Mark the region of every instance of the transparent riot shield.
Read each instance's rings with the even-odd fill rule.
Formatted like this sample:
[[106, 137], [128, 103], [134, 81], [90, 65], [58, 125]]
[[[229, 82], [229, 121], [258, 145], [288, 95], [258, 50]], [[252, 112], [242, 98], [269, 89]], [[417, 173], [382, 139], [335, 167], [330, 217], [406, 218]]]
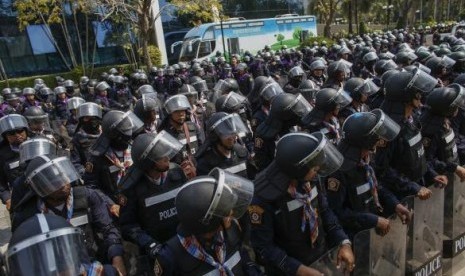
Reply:
[[465, 182], [461, 182], [459, 177], [455, 174], [449, 176], [449, 179], [453, 179], [445, 189], [444, 216], [444, 232], [443, 255], [443, 271], [445, 275], [458, 275], [459, 271], [465, 267]]
[[339, 276], [350, 275], [350, 273], [344, 271], [343, 265], [338, 269], [336, 265], [337, 263], [337, 256], [339, 248], [339, 246], [337, 246], [329, 251], [319, 259], [309, 266], [317, 270], [326, 276]]
[[401, 220], [394, 214], [389, 218], [390, 224], [390, 230], [384, 237], [377, 234], [375, 229], [368, 229], [360, 232], [355, 235], [353, 244], [355, 259], [354, 275], [377, 275], [381, 276], [385, 275], [396, 276], [400, 276], [405, 275], [405, 268], [406, 246], [408, 226], [403, 224]]
[[408, 206], [414, 210], [413, 223], [409, 228], [407, 238], [406, 275], [442, 275], [442, 253], [444, 216], [443, 212], [444, 200], [444, 190], [433, 187], [429, 187], [432, 191], [432, 197], [426, 200], [421, 200], [418, 198], [408, 198], [406, 202]]

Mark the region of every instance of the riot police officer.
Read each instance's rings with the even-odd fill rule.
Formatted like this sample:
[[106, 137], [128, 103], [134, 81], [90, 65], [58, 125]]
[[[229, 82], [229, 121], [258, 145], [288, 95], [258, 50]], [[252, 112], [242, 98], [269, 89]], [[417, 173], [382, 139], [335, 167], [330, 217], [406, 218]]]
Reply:
[[283, 88], [284, 92], [293, 94], [297, 94], [299, 91], [299, 87], [304, 77], [305, 73], [301, 67], [300, 66], [296, 66], [292, 68], [291, 69], [288, 74], [288, 80], [287, 84], [285, 84]]
[[2, 136], [3, 140], [0, 145], [0, 198], [2, 203], [6, 205], [7, 210], [10, 210], [11, 198], [11, 186], [16, 178], [23, 174], [23, 168], [20, 167], [19, 162], [19, 146], [28, 138], [28, 126], [26, 118], [18, 114], [12, 114], [0, 118], [0, 135]]
[[89, 102], [80, 105], [77, 109], [77, 118], [79, 122], [76, 128], [76, 131], [73, 136], [71, 142], [72, 146], [70, 159], [78, 170], [82, 176], [84, 173], [85, 164], [89, 161], [91, 153], [90, 148], [96, 141], [101, 134], [102, 108], [95, 103]]
[[123, 192], [127, 199], [127, 204], [121, 210], [120, 223], [123, 235], [127, 240], [136, 243], [143, 253], [153, 259], [161, 244], [176, 234], [176, 229], [178, 222], [174, 200], [177, 192], [187, 179], [179, 164], [171, 163], [170, 159], [180, 151], [183, 146], [180, 142], [165, 131], [158, 133], [145, 133], [138, 136], [134, 141], [134, 146], [131, 153], [134, 161], [134, 165], [122, 181]]
[[175, 203], [180, 223], [176, 235], [165, 244], [157, 254], [154, 270], [156, 275], [203, 275], [211, 273], [213, 275], [249, 275], [254, 276], [263, 274], [251, 260], [249, 256], [242, 246], [241, 231], [236, 219], [241, 217], [246, 211], [253, 194], [253, 182], [220, 169], [216, 169], [207, 176], [198, 177], [185, 184], [176, 195]]
[[140, 120], [144, 122], [144, 129], [146, 133], [157, 133], [157, 128], [161, 122], [158, 118], [159, 118], [158, 114], [160, 109], [159, 101], [155, 98], [143, 97], [137, 101], [134, 108], [134, 112]]
[[336, 215], [347, 234], [351, 237], [360, 231], [375, 227], [380, 234], [385, 235], [389, 230], [389, 220], [383, 218], [397, 211], [406, 220], [410, 217], [408, 212], [388, 190], [383, 188], [377, 180], [371, 161], [372, 156], [376, 150], [377, 144], [393, 140], [398, 134], [401, 127], [379, 109], [370, 112], [361, 112], [350, 115], [342, 126], [344, 137], [338, 145], [338, 149], [344, 157], [344, 161], [340, 169], [325, 180], [328, 200], [329, 205]]
[[74, 227], [62, 217], [48, 214], [36, 214], [27, 220], [12, 234], [6, 255], [7, 269], [8, 275], [16, 275], [20, 276], [35, 275], [41, 276], [66, 274], [67, 275], [94, 275], [96, 271], [103, 274], [98, 275], [112, 276], [122, 272], [109, 265], [103, 265], [96, 261], [91, 260], [88, 253], [85, 249], [85, 245], [82, 231], [78, 228]]
[[251, 234], [252, 245], [265, 266], [265, 272], [269, 275], [307, 275], [318, 272], [308, 266], [327, 252], [329, 248], [340, 245], [337, 259], [338, 264], [342, 261], [346, 263], [346, 267], [349, 271], [353, 269], [354, 258], [351, 248], [351, 244], [327, 202], [324, 187], [316, 175], [326, 176], [337, 170], [341, 165], [343, 157], [321, 132], [312, 135], [305, 133], [291, 133], [284, 136], [278, 141], [276, 149], [276, 157], [265, 170], [258, 174], [254, 182], [255, 188], [254, 198], [248, 210], [252, 227]]
[[[70, 222], [73, 226], [81, 228], [85, 234], [86, 244], [86, 249], [103, 262], [109, 261], [124, 274], [125, 269], [122, 257], [123, 253], [123, 248], [121, 242], [121, 236], [119, 230], [114, 226], [106, 205], [104, 201], [99, 194], [95, 191], [82, 186], [77, 186], [74, 182], [80, 181], [80, 176], [70, 161], [67, 157], [59, 157], [52, 159], [46, 156], [39, 156], [30, 161], [25, 172], [26, 180], [37, 196], [37, 200], [33, 200], [25, 207], [20, 211], [16, 212], [12, 222], [12, 230], [15, 231], [22, 222], [38, 213], [45, 213], [52, 214], [63, 217]], [[98, 232], [103, 236], [103, 244], [99, 246], [96, 242]]]
[[[119, 206], [123, 206], [126, 204], [126, 198], [122, 195], [119, 183], [133, 162], [131, 156], [131, 149], [132, 137], [141, 131], [143, 127], [143, 123], [139, 120], [135, 114], [129, 111], [125, 113], [121, 111], [113, 110], [105, 114], [102, 121], [102, 133], [91, 148], [91, 155], [88, 162], [85, 165], [85, 173], [83, 178], [87, 186], [99, 188]], [[115, 213], [117, 213], [118, 206], [114, 206], [114, 202], [107, 202], [116, 209]]]
[[[400, 134], [391, 142], [381, 145], [376, 155], [377, 174], [381, 182], [397, 196], [399, 200], [410, 195], [416, 195], [421, 199], [427, 199], [433, 194], [427, 187], [427, 183], [436, 182], [442, 185], [447, 185], [447, 177], [438, 174], [426, 161], [419, 122], [414, 113], [421, 105], [421, 100], [422, 94], [431, 91], [437, 83], [436, 79], [419, 69], [415, 69], [411, 72], [407, 71], [398, 73], [393, 75], [386, 80], [385, 87], [386, 96], [381, 106], [382, 110], [401, 126]], [[425, 184], [424, 177], [427, 181]]]
[[361, 78], [351, 78], [345, 83], [343, 88], [346, 93], [352, 98], [352, 102], [346, 107], [341, 110], [338, 115], [340, 122], [344, 122], [345, 118], [347, 118], [351, 115], [357, 112], [364, 112], [369, 111], [369, 107], [365, 104], [370, 96], [378, 92], [379, 88], [370, 78], [365, 80]]
[[[257, 127], [268, 117], [270, 110], [272, 101], [276, 95], [284, 93], [284, 92], [280, 85], [271, 78], [259, 77], [255, 82], [254, 90], [252, 93], [257, 94], [256, 107], [251, 119], [250, 123], [252, 132], [255, 133]], [[252, 101], [250, 96], [249, 98], [249, 102]], [[260, 84], [263, 80], [264, 84]]]
[[349, 62], [341, 59], [341, 60], [333, 62], [328, 66], [327, 70], [328, 78], [324, 84], [323, 84], [322, 88], [332, 88], [336, 90], [338, 90], [343, 87], [346, 80], [350, 75], [351, 69], [352, 64]]
[[207, 123], [207, 138], [205, 143], [200, 148], [196, 155], [197, 167], [197, 175], [207, 175], [213, 168], [218, 167], [235, 174], [239, 175], [243, 177], [247, 177], [247, 170], [246, 162], [249, 156], [249, 153], [246, 147], [238, 142], [238, 138], [241, 133], [245, 134], [249, 131], [237, 113], [229, 114], [222, 112], [212, 114]]
[[23, 106], [25, 110], [30, 107], [33, 106], [40, 106], [40, 102], [36, 100], [36, 95], [37, 91], [33, 88], [29, 87], [25, 88], [24, 88], [22, 92], [22, 95], [24, 98]]
[[180, 141], [183, 145], [183, 149], [176, 155], [172, 161], [182, 166], [188, 178], [195, 176], [195, 166], [193, 157], [202, 143], [200, 130], [194, 123], [187, 121], [188, 113], [191, 109], [191, 106], [186, 96], [182, 95], [176, 95], [169, 98], [165, 101], [164, 108], [168, 114], [159, 127], [158, 131], [164, 130]]

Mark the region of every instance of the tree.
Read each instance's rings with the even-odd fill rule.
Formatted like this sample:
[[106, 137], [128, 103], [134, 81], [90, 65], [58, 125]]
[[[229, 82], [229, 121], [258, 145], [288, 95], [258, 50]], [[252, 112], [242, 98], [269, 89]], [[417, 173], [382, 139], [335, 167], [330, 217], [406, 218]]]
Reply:
[[300, 40], [301, 38], [302, 28], [300, 27], [296, 27], [298, 28], [294, 29], [293, 34], [293, 36], [292, 34], [294, 40]]
[[279, 33], [276, 38], [278, 42], [282, 45], [282, 42], [285, 38], [283, 34]]
[[339, 10], [341, 4], [343, 0], [317, 0], [316, 7], [316, 9], [325, 23], [324, 30], [324, 36], [329, 37], [331, 36], [331, 24], [333, 23], [335, 15]]

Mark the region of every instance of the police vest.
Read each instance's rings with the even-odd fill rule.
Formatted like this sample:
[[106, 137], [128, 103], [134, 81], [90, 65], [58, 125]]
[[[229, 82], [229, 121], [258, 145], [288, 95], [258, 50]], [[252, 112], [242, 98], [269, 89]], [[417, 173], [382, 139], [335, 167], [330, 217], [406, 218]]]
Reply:
[[197, 151], [199, 146], [198, 142], [197, 131], [196, 127], [193, 123], [188, 121], [189, 122], [185, 122], [187, 125], [189, 137], [189, 143], [184, 131], [178, 132], [177, 136], [176, 137], [181, 144], [183, 144], [183, 147], [180, 153], [174, 159], [176, 163], [180, 164], [183, 160], [187, 159], [189, 155], [189, 150], [191, 155], [195, 155]]
[[[238, 175], [243, 177], [247, 177], [247, 167], [246, 163], [248, 155], [247, 149], [243, 146], [237, 143], [233, 147], [231, 154], [231, 158], [226, 159], [223, 155], [219, 154], [212, 146], [200, 156], [197, 159], [199, 164], [198, 170], [202, 170], [205, 172], [209, 172], [212, 168], [218, 167], [227, 171]], [[201, 164], [200, 159], [204, 159], [206, 167], [203, 167]]]
[[[215, 276], [220, 275], [219, 270], [207, 263], [199, 260], [189, 254], [181, 244], [178, 238], [174, 237], [167, 242], [167, 246], [173, 251], [174, 261], [177, 275], [202, 275]], [[224, 231], [225, 244], [226, 248], [226, 254], [224, 264], [232, 271], [233, 275], [240, 276], [245, 275], [242, 269], [241, 257], [240, 253], [241, 243], [240, 231], [236, 223], [232, 223], [230, 228]]]
[[81, 229], [83, 234], [84, 241], [88, 252], [90, 256], [94, 257], [97, 255], [98, 247], [94, 237], [94, 233], [91, 224], [91, 211], [88, 202], [86, 188], [83, 186], [77, 186], [73, 188], [73, 215], [69, 222], [73, 227], [77, 227]]
[[73, 149], [77, 151], [81, 160], [81, 164], [85, 164], [90, 158], [91, 157], [91, 153], [90, 149], [91, 147], [95, 142], [99, 136], [100, 135], [96, 135], [88, 134], [81, 130], [74, 135], [74, 139], [72, 139], [76, 142], [75, 145], [76, 145]]
[[166, 177], [160, 185], [154, 184], [145, 177], [134, 186], [136, 198], [130, 198], [127, 200], [136, 200], [138, 205], [138, 220], [142, 229], [158, 242], [165, 242], [176, 234], [176, 228], [178, 224], [177, 212], [175, 206], [175, 198], [179, 190], [184, 183], [185, 177], [181, 168], [176, 164], [170, 164], [170, 169]]
[[422, 141], [422, 136], [418, 128], [412, 124], [408, 123], [404, 123], [401, 127], [401, 130], [399, 134], [399, 142], [402, 149], [401, 151], [396, 153], [394, 164], [396, 170], [410, 179], [414, 181], [417, 181], [421, 179], [427, 170], [426, 159], [424, 152], [424, 149]]
[[19, 153], [14, 152], [10, 149], [8, 148], [0, 152], [0, 154], [2, 154], [5, 161], [3, 168], [5, 174], [10, 185], [19, 177], [23, 175], [24, 171], [20, 166], [19, 161]]
[[274, 231], [275, 235], [274, 240], [279, 247], [283, 249], [290, 256], [295, 258], [304, 264], [309, 265], [323, 255], [326, 250], [325, 236], [321, 219], [321, 213], [319, 209], [319, 190], [315, 184], [311, 191], [311, 205], [318, 215], [318, 229], [319, 233], [316, 241], [312, 247], [309, 227], [307, 224], [304, 232], [301, 229], [303, 210], [303, 204], [299, 201], [291, 197], [288, 193], [272, 205], [275, 207], [274, 220]]
[[369, 212], [375, 214], [377, 213], [377, 209], [374, 203], [371, 186], [366, 177], [366, 170], [362, 167], [355, 167], [348, 171], [344, 171], [345, 180], [348, 185], [347, 187], [348, 191], [348, 195], [351, 207], [354, 211], [359, 212]]

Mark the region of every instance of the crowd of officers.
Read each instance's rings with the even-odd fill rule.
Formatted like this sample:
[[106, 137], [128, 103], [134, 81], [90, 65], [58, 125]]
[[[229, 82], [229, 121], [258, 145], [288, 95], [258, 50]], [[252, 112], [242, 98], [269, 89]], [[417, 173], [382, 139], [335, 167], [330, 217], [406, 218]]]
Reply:
[[330, 249], [339, 246], [337, 261], [342, 270], [354, 270], [353, 236], [360, 231], [374, 227], [381, 236], [390, 231], [389, 215], [396, 214], [407, 224], [413, 215], [400, 201], [408, 195], [427, 200], [433, 194], [428, 187], [451, 185], [453, 174], [465, 179], [465, 119], [465, 41], [460, 37], [448, 36], [438, 45], [425, 47], [417, 34], [399, 31], [345, 38], [328, 47], [325, 43], [296, 50], [283, 48], [276, 51], [267, 46], [257, 54], [232, 55], [229, 63], [220, 55], [210, 61], [182, 63], [164, 68], [151, 68], [149, 73], [139, 70], [129, 75], [118, 69], [112, 69], [97, 80], [83, 76], [78, 82], [57, 78], [57, 86], [49, 89], [41, 79], [34, 80], [33, 88], [4, 88], [0, 122], [0, 198], [10, 212], [13, 234], [4, 258], [8, 274], [15, 275], [322, 275], [309, 266]]

